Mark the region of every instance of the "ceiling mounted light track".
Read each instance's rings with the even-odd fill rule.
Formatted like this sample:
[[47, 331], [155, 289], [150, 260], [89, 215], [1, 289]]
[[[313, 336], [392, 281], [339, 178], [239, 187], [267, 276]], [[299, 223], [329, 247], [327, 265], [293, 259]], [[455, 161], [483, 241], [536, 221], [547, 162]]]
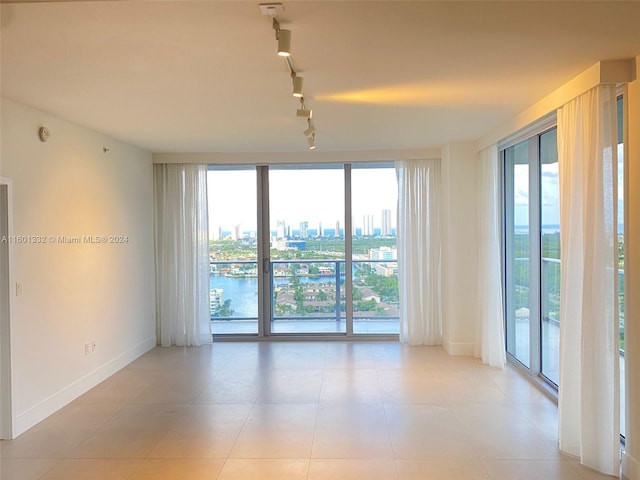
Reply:
[[272, 17], [272, 27], [275, 32], [275, 37], [278, 43], [277, 50], [277, 55], [284, 58], [290, 71], [293, 89], [293, 96], [300, 99], [300, 107], [296, 111], [296, 116], [307, 120], [308, 127], [304, 132], [310, 151], [316, 148], [315, 141], [316, 129], [311, 125], [312, 110], [306, 106], [304, 99], [303, 86], [303, 78], [298, 75], [293, 63], [291, 52], [291, 30], [281, 28], [278, 18], [284, 11], [284, 6], [280, 3], [263, 3], [258, 5], [263, 15]]
[[289, 57], [291, 54], [291, 30], [281, 29], [278, 28], [276, 31], [278, 43], [277, 55], [284, 57]]
[[296, 97], [302, 97], [303, 95], [303, 77], [298, 77], [300, 76], [293, 75], [293, 96]]

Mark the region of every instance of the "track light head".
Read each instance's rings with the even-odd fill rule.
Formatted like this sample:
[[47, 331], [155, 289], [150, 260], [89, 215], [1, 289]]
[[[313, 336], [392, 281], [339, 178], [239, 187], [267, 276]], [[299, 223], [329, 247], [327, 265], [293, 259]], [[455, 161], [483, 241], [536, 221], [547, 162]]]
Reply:
[[295, 76], [293, 78], [293, 96], [296, 97], [301, 98], [303, 95], [303, 77]]
[[316, 148], [315, 141], [315, 137], [313, 136], [307, 138], [308, 143], [308, 147], [310, 150], [314, 150]]
[[304, 131], [303, 134], [308, 138], [313, 137], [315, 136], [316, 130], [314, 127], [310, 126], [309, 127], [309, 128]]
[[291, 31], [284, 29], [280, 29], [277, 31], [278, 35], [278, 47], [277, 54], [283, 57], [287, 57], [291, 55]]
[[299, 108], [301, 109], [297, 109], [296, 114], [297, 117], [305, 118], [309, 119], [312, 118], [312, 110], [310, 109], [308, 110], [304, 108]]

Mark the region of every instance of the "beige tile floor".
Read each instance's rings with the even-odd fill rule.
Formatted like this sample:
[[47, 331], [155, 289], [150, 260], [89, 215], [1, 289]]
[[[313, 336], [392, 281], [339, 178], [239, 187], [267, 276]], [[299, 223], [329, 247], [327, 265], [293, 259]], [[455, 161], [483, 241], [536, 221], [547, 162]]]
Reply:
[[219, 343], [198, 348], [156, 348], [15, 440], [0, 442], [0, 476], [2, 480], [60, 479], [67, 480], [170, 479], [253, 480], [379, 480], [506, 480], [573, 480], [607, 478], [588, 470], [558, 452], [556, 445], [557, 410], [555, 405], [514, 369], [494, 370], [471, 358], [450, 357], [439, 347], [407, 347], [396, 343], [296, 342], [250, 343]]

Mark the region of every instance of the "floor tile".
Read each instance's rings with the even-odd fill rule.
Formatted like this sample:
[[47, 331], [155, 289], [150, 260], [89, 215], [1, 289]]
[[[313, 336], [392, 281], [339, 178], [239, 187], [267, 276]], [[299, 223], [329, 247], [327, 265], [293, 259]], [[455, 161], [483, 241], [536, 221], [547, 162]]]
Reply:
[[310, 456], [317, 413], [317, 405], [258, 404], [256, 404], [240, 433], [236, 442], [230, 453], [231, 458], [259, 458], [274, 459], [309, 458]]
[[71, 455], [74, 458], [145, 458], [173, 426], [184, 414], [185, 406], [167, 405], [130, 405], [125, 407], [74, 450]]
[[396, 464], [399, 480], [489, 480], [488, 474], [486, 473], [480, 460], [472, 459], [457, 459], [417, 460], [397, 460]]
[[88, 459], [66, 459], [61, 461], [51, 468], [42, 478], [42, 480], [126, 480], [132, 474], [140, 460]]
[[378, 404], [382, 402], [382, 397], [379, 386], [377, 374], [374, 369], [329, 369], [325, 370], [322, 380], [322, 385], [319, 400], [321, 404], [352, 404], [371, 403]]
[[58, 460], [48, 459], [24, 459], [2, 458], [0, 461], [0, 479], [19, 480], [35, 480], [39, 479], [54, 466], [58, 463]]
[[505, 479], [522, 480], [582, 480], [582, 477], [565, 461], [551, 461], [537, 460], [533, 461], [513, 460], [483, 460], [484, 467], [488, 473], [491, 480], [501, 480]]
[[252, 408], [247, 405], [215, 405], [195, 405], [187, 408], [184, 415], [166, 434], [148, 455], [152, 458], [227, 458]]
[[469, 459], [476, 458], [475, 450], [467, 439], [464, 431], [447, 406], [421, 405], [385, 405], [391, 440], [395, 457], [401, 459], [419, 459], [423, 460], [446, 459]]
[[440, 347], [405, 346], [395, 342], [226, 342], [194, 348], [155, 348], [16, 439], [0, 442], [0, 476], [18, 480], [44, 479], [170, 479], [174, 478], [235, 480], [310, 479], [487, 480], [497, 478], [532, 480], [603, 480], [608, 479], [559, 453], [557, 446], [557, 406], [513, 369], [495, 370], [470, 357], [451, 357]]
[[268, 375], [264, 383], [261, 391], [256, 401], [258, 403], [274, 403], [297, 404], [306, 403], [317, 404], [319, 399], [322, 382], [323, 370], [317, 369], [302, 370], [298, 369], [274, 369]]
[[610, 480], [620, 478], [617, 476], [611, 476], [600, 473], [590, 468], [580, 464], [577, 460], [571, 460], [567, 462], [575, 470], [578, 472], [583, 480]]
[[356, 459], [367, 458], [393, 458], [393, 454], [383, 405], [320, 405], [318, 412], [318, 416], [313, 443], [312, 458], [352, 458]]
[[309, 468], [309, 460], [305, 459], [228, 459], [217, 480], [306, 480]]
[[224, 460], [218, 459], [147, 459], [141, 461], [133, 473], [128, 478], [128, 480], [212, 480], [217, 478], [224, 465]]
[[331, 459], [323, 460], [311, 459], [308, 480], [360, 480], [364, 479], [369, 480], [393, 480], [398, 479], [394, 460], [385, 460]]

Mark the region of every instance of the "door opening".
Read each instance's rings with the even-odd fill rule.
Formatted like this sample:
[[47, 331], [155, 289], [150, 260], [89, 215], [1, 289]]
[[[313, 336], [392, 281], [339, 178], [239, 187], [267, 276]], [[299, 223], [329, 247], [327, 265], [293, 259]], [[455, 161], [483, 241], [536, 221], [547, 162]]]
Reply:
[[9, 217], [10, 213], [9, 204], [9, 183], [1, 178], [0, 183], [0, 439], [12, 439], [11, 374], [10, 349], [10, 286], [9, 272], [10, 261], [10, 226]]

